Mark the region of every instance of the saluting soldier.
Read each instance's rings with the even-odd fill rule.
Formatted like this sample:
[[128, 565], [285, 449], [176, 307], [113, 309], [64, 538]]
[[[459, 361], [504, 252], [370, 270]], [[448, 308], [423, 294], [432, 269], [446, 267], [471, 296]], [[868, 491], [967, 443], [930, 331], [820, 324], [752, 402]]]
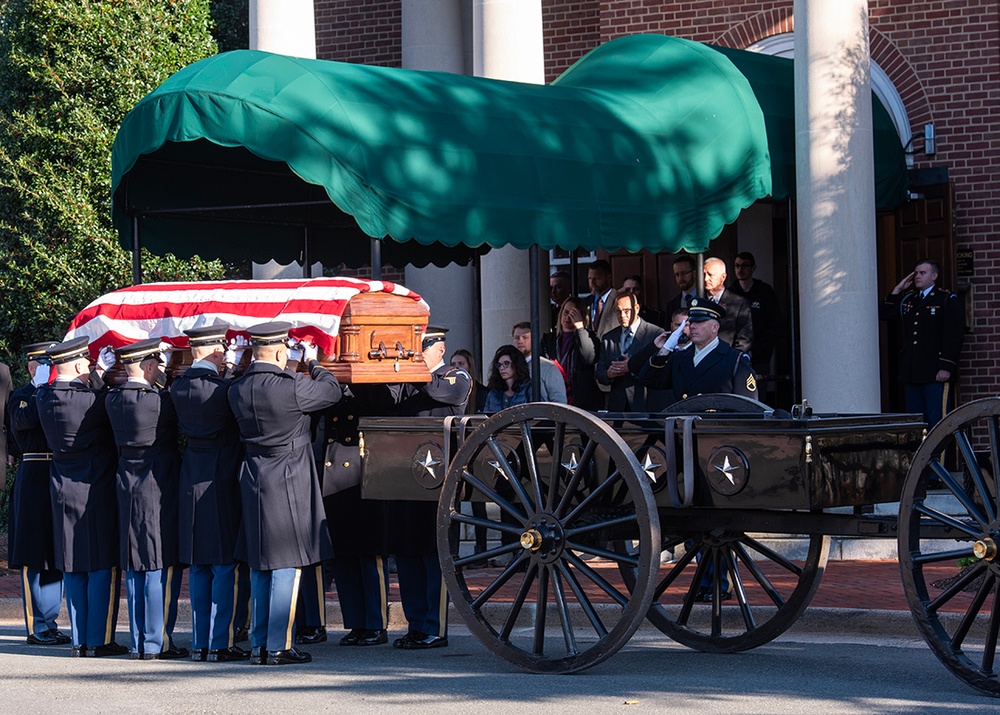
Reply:
[[127, 377], [125, 384], [111, 390], [106, 399], [106, 407], [119, 451], [117, 486], [120, 544], [120, 562], [125, 573], [133, 659], [170, 659], [188, 656], [188, 650], [170, 644], [167, 615], [178, 558], [177, 547], [179, 453], [177, 446], [177, 418], [169, 392], [154, 386], [160, 371], [161, 343], [155, 338], [138, 342], [117, 350], [118, 359], [123, 363]]
[[46, 352], [56, 371], [55, 383], [37, 386], [35, 395], [40, 423], [52, 455], [50, 471], [56, 568], [63, 572], [74, 656], [91, 657], [122, 655], [130, 651], [114, 641], [114, 630], [117, 617], [119, 548], [115, 476], [117, 453], [105, 406], [106, 391], [99, 376], [114, 363], [113, 353], [104, 350], [98, 360], [98, 369], [90, 385], [88, 337], [78, 337], [51, 347]]
[[672, 389], [675, 401], [702, 394], [719, 393], [735, 394], [754, 399], [758, 396], [756, 378], [748, 355], [730, 346], [719, 338], [720, 322], [725, 316], [726, 308], [708, 299], [695, 297], [690, 305], [687, 323], [690, 334], [690, 346], [684, 349], [677, 349], [684, 324], [672, 333], [663, 332], [650, 344], [630, 359], [628, 368], [640, 383], [658, 389]]
[[898, 377], [905, 385], [906, 411], [923, 414], [929, 428], [934, 426], [950, 408], [951, 396], [950, 385], [957, 376], [959, 359], [964, 337], [964, 318], [961, 303], [955, 294], [936, 286], [941, 267], [934, 261], [925, 259], [918, 262], [913, 271], [896, 285], [880, 306], [880, 317], [887, 320], [900, 321], [903, 326]]
[[[433, 501], [399, 501], [390, 503], [390, 548], [396, 559], [401, 602], [408, 622], [408, 633], [392, 642], [394, 647], [404, 649], [427, 649], [447, 646], [447, 596], [437, 555], [436, 528], [437, 503]], [[463, 370], [451, 368], [445, 361], [447, 328], [428, 326], [422, 341], [423, 358], [431, 373], [431, 383], [406, 383], [388, 386], [401, 415], [433, 416], [463, 415], [472, 387], [472, 377]]]
[[316, 346], [303, 344], [309, 376], [287, 371], [289, 322], [271, 322], [249, 329], [254, 361], [245, 374], [233, 380], [228, 396], [246, 449], [240, 473], [246, 558], [251, 570], [252, 625], [251, 630], [251, 664], [291, 664], [309, 662], [312, 656], [293, 647], [294, 607], [298, 597], [300, 569], [333, 557], [311, 445], [310, 414], [328, 408], [340, 400], [343, 393], [335, 377], [318, 362]]
[[34, 397], [37, 386], [47, 384], [50, 376], [50, 365], [44, 351], [56, 344], [51, 341], [27, 345], [24, 350], [31, 381], [12, 394], [7, 409], [13, 441], [21, 456], [13, 487], [10, 514], [10, 567], [21, 569], [22, 593], [28, 644], [57, 645], [71, 643], [71, 638], [58, 630], [56, 619], [60, 611], [63, 594], [62, 574], [55, 566], [52, 520], [52, 500], [49, 487], [49, 472], [52, 456], [39, 421], [37, 406]]
[[190, 564], [189, 587], [193, 622], [192, 661], [226, 662], [247, 660], [251, 653], [235, 646], [234, 622], [238, 583], [238, 565], [235, 555], [241, 517], [241, 508], [238, 475], [243, 456], [238, 427], [227, 396], [231, 378], [224, 376], [227, 361], [238, 364], [243, 356], [235, 348], [227, 360], [226, 324], [186, 330], [193, 362], [189, 368], [171, 384], [170, 391], [178, 418], [179, 429], [187, 441], [180, 468], [179, 549], [181, 562]]

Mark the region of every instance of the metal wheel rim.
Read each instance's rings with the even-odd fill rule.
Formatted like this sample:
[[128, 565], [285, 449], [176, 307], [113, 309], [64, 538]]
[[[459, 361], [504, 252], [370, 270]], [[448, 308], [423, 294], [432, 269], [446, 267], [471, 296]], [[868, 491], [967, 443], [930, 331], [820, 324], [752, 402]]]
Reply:
[[[1000, 698], [1000, 679], [996, 671], [997, 634], [1000, 629], [1000, 558], [978, 559], [974, 553], [975, 543], [1000, 542], [1000, 522], [998, 514], [996, 469], [983, 468], [1000, 464], [1000, 398], [988, 398], [963, 405], [948, 415], [932, 429], [915, 455], [904, 484], [900, 504], [898, 546], [902, 580], [911, 612], [918, 629], [939, 660], [955, 675], [983, 693]], [[947, 517], [932, 504], [928, 504], [928, 488], [932, 477], [937, 477], [948, 493], [960, 503], [959, 513], [951, 516], [955, 545], [944, 549], [930, 541], [930, 528], [950, 525]], [[924, 567], [970, 556], [974, 561], [973, 568], [944, 589], [930, 589]], [[941, 463], [940, 454], [954, 444], [963, 478], [960, 484]], [[959, 599], [966, 586], [972, 586], [974, 594], [970, 603], [962, 607], [957, 618], [941, 616], [949, 604], [961, 605]], [[976, 430], [983, 430], [986, 435], [988, 462], [975, 454], [974, 446]], [[981, 636], [981, 645], [972, 641]]]
[[[438, 531], [439, 557], [447, 589], [461, 618], [476, 638], [502, 658], [529, 672], [567, 673], [578, 672], [602, 662], [620, 649], [642, 623], [650, 602], [658, 560], [659, 521], [650, 485], [635, 455], [612, 428], [588, 412], [566, 405], [535, 403], [502, 410], [478, 427], [458, 450], [448, 470], [439, 502]], [[529, 475], [515, 506], [532, 505], [541, 498], [543, 509], [525, 509], [518, 529], [543, 513], [557, 518], [566, 536], [565, 546], [545, 564], [542, 557], [521, 547], [501, 547], [462, 558], [456, 552], [461, 525], [479, 523], [455, 509], [465, 489], [479, 480], [468, 468], [473, 459], [508, 429], [517, 428], [523, 437], [533, 433], [531, 425], [544, 425], [553, 430], [553, 445], [566, 442], [568, 435], [582, 434], [595, 451], [604, 451], [618, 468], [595, 489], [579, 483], [574, 491], [572, 472], [565, 472], [565, 464], [558, 471], [563, 481], [551, 500], [543, 477], [526, 464]], [[592, 505], [603, 505], [606, 495], [625, 493], [630, 501], [624, 521], [633, 524], [640, 543], [639, 554], [630, 561], [636, 577], [633, 589], [617, 588], [592, 571], [577, 555], [580, 551], [621, 558], [620, 554], [587, 545], [580, 549], [575, 530], [581, 530], [579, 503], [591, 495]], [[490, 608], [490, 597], [471, 591], [466, 579], [468, 563], [501, 553], [518, 553], [519, 562], [502, 570], [485, 589], [519, 583], [520, 606]], [[596, 587], [607, 591], [609, 584], [617, 595], [609, 594], [620, 605], [620, 612], [598, 614], [581, 590], [585, 587]], [[512, 637], [514, 620], [522, 614], [528, 598], [521, 590], [535, 588], [534, 620], [526, 631], [531, 640], [531, 650], [522, 646], [525, 636]], [[567, 610], [574, 601], [586, 620], [582, 633], [578, 633]], [[552, 455], [558, 464], [561, 447]], [[546, 594], [544, 600], [536, 597], [539, 590]], [[584, 645], [576, 639], [582, 637], [590, 638]], [[526, 573], [517, 568], [523, 561]], [[530, 573], [532, 582], [523, 586]], [[615, 617], [613, 625], [603, 623]]]

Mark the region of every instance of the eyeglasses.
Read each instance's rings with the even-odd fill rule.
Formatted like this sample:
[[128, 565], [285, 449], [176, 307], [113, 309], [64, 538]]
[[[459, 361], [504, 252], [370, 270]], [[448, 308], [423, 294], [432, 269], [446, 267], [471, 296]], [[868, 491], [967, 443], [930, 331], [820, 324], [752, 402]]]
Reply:
[[501, 361], [496, 363], [497, 367], [500, 368], [508, 368], [512, 367], [512, 361], [508, 360], [504, 360], [506, 361]]
[[734, 263], [734, 266], [736, 269], [753, 267], [756, 265], [752, 263]]
[[691, 270], [674, 270], [674, 274], [677, 275], [688, 275], [692, 274], [694, 271], [693, 269]]

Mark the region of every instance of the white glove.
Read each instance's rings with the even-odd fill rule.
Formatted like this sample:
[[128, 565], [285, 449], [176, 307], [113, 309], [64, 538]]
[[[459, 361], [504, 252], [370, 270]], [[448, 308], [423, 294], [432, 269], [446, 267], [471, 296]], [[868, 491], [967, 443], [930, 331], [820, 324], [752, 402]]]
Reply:
[[683, 334], [684, 329], [688, 320], [686, 318], [678, 328], [671, 333], [664, 343], [660, 350], [661, 355], [672, 351], [676, 349]]
[[304, 354], [304, 360], [308, 363], [309, 361], [318, 359], [318, 347], [311, 343], [303, 342], [301, 343]]
[[115, 365], [116, 361], [116, 356], [113, 348], [109, 345], [102, 348], [99, 353], [96, 364], [99, 370], [106, 371]]
[[172, 353], [174, 349], [172, 345], [166, 342], [161, 341], [159, 345], [160, 353], [160, 357], [161, 361], [165, 364], [169, 364]]
[[302, 362], [304, 352], [302, 343], [294, 338], [290, 338], [288, 342], [288, 361]]
[[32, 385], [36, 387], [46, 384], [49, 379], [51, 370], [49, 365], [46, 363], [39, 363], [36, 368], [35, 373], [31, 381]]
[[242, 335], [238, 335], [229, 341], [229, 343], [225, 352], [225, 359], [226, 363], [236, 365], [240, 364], [247, 348], [248, 342], [246, 338]]

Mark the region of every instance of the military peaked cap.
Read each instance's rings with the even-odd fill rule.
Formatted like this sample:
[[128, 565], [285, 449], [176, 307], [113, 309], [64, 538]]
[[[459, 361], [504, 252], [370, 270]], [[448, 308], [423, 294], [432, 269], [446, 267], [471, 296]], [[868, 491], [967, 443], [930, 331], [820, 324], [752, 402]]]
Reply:
[[226, 324], [218, 324], [210, 326], [189, 329], [183, 332], [188, 336], [190, 347], [198, 347], [216, 344], [226, 346], [226, 335], [229, 328]]
[[89, 337], [85, 336], [81, 336], [52, 346], [47, 349], [45, 354], [49, 357], [53, 364], [61, 364], [84, 358], [89, 359]]
[[27, 345], [23, 347], [25, 357], [30, 361], [48, 361], [47, 351], [57, 344], [53, 341], [47, 341]]
[[438, 342], [442, 342], [446, 340], [447, 328], [432, 326], [428, 326], [424, 333], [422, 340], [422, 349], [426, 350], [434, 344]]
[[703, 322], [709, 320], [715, 320], [720, 321], [726, 314], [724, 307], [707, 298], [693, 298], [689, 307], [688, 321], [693, 322]]
[[293, 327], [291, 323], [282, 321], [278, 321], [255, 325], [248, 329], [251, 344], [255, 346], [262, 346], [275, 344], [286, 343], [288, 339], [288, 332]]
[[159, 360], [160, 346], [160, 342], [159, 338], [153, 338], [141, 341], [117, 349], [116, 352], [123, 364], [130, 364], [140, 362], [151, 357], [155, 357]]

